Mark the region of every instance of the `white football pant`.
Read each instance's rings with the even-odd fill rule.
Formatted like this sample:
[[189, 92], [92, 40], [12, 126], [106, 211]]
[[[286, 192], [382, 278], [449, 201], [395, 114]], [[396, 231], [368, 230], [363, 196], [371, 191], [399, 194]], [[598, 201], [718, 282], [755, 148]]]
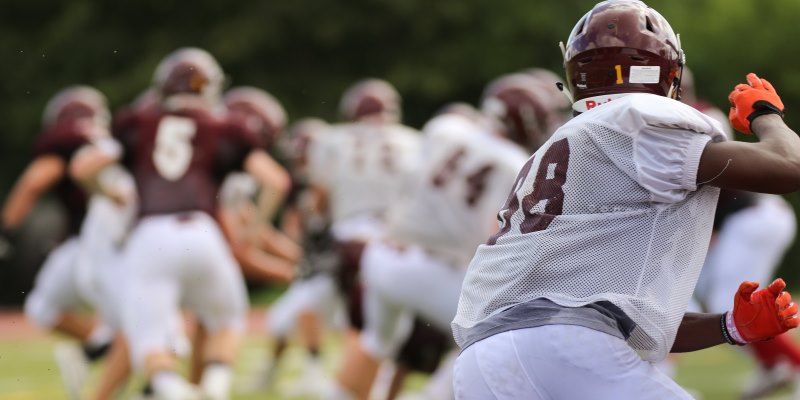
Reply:
[[49, 253], [37, 276], [31, 293], [26, 297], [25, 306], [25, 315], [42, 329], [51, 329], [57, 323], [60, 315], [65, 312], [80, 309], [85, 303], [79, 292], [76, 276], [77, 263], [80, 247], [78, 239], [73, 237], [58, 246]]
[[508, 331], [490, 337], [475, 343], [460, 354], [454, 368], [454, 391], [458, 400], [519, 400], [589, 399], [596, 400], [618, 400], [622, 399], [659, 400], [693, 399], [688, 393], [649, 362], [643, 360], [622, 339], [584, 327], [569, 325], [547, 325], [539, 327]]
[[171, 352], [174, 335], [174, 318], [182, 305], [193, 312], [211, 333], [227, 328], [240, 331], [244, 328], [247, 306], [246, 288], [239, 268], [216, 222], [205, 213], [196, 212], [189, 214], [152, 216], [142, 219], [131, 235], [123, 256], [127, 279], [127, 287], [123, 309], [123, 328], [130, 342], [132, 358], [135, 367], [140, 368], [146, 356], [154, 352]]
[[333, 318], [343, 307], [341, 296], [332, 276], [325, 274], [319, 274], [310, 278], [293, 282], [285, 293], [280, 296], [269, 308], [265, 322], [267, 331], [277, 337], [287, 337], [295, 327], [300, 314], [305, 311], [314, 311], [328, 324], [333, 324]]
[[368, 352], [378, 358], [385, 358], [395, 354], [410, 333], [413, 323], [413, 315], [418, 315], [443, 332], [450, 332], [450, 323], [455, 316], [464, 274], [462, 269], [454, 267], [432, 256], [416, 246], [408, 246], [402, 249], [378, 240], [373, 240], [365, 247], [361, 262], [361, 271], [364, 284], [364, 301], [365, 325], [362, 334], [363, 345]]

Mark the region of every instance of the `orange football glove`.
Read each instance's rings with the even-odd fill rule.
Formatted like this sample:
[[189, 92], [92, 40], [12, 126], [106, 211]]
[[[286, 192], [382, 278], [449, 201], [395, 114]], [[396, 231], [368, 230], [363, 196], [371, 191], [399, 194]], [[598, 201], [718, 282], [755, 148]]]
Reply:
[[729, 99], [731, 106], [729, 114], [729, 119], [734, 129], [746, 134], [752, 134], [751, 124], [754, 119], [760, 116], [768, 114], [777, 114], [783, 117], [784, 106], [780, 98], [771, 84], [767, 80], [758, 78], [754, 73], [749, 73], [746, 77], [749, 84], [738, 84], [729, 95]]
[[732, 337], [737, 341], [744, 341], [744, 343], [769, 339], [796, 327], [800, 324], [800, 319], [797, 315], [799, 307], [793, 302], [789, 293], [784, 291], [786, 284], [782, 279], [778, 278], [765, 289], [756, 291], [759, 283], [746, 281], [741, 284], [735, 296], [733, 312], [731, 313], [733, 326], [728, 325]]

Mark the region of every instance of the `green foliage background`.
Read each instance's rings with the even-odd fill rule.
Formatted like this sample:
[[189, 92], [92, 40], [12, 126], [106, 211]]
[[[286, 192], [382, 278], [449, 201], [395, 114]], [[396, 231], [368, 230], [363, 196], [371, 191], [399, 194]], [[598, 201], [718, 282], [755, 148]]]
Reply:
[[[384, 78], [395, 84], [403, 96], [407, 123], [419, 127], [438, 106], [453, 100], [476, 101], [485, 83], [497, 75], [528, 67], [545, 67], [561, 73], [561, 56], [556, 43], [566, 39], [575, 22], [596, 2], [592, 0], [297, 0], [240, 1], [202, 0], [183, 2], [161, 0], [101, 1], [4, 0], [0, 5], [0, 116], [2, 123], [0, 154], [0, 194], [3, 198], [28, 159], [30, 146], [39, 126], [41, 111], [48, 97], [65, 85], [79, 83], [94, 85], [107, 94], [113, 106], [120, 106], [145, 89], [158, 59], [176, 47], [190, 45], [206, 48], [219, 58], [233, 85], [248, 84], [263, 87], [283, 101], [292, 118], [311, 115], [335, 120], [339, 95], [352, 81], [369, 75]], [[750, 70], [772, 80], [785, 101], [789, 125], [797, 127], [800, 92], [796, 15], [800, 15], [800, 2], [793, 0], [745, 1], [713, 0], [652, 0], [647, 3], [660, 11], [680, 34], [700, 95], [726, 110], [727, 94]], [[800, 253], [794, 248], [784, 264], [783, 275], [800, 278], [795, 266]], [[790, 194], [789, 199], [798, 206], [800, 198]]]

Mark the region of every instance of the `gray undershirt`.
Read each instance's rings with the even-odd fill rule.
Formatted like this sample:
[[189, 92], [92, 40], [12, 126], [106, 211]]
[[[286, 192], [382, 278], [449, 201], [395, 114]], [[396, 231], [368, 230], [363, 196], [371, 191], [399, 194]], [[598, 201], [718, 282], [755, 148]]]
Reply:
[[462, 350], [479, 341], [494, 335], [507, 331], [537, 327], [547, 325], [576, 325], [599, 331], [626, 340], [635, 327], [635, 323], [622, 312], [617, 306], [607, 301], [596, 302], [579, 307], [564, 307], [542, 297], [528, 302], [515, 305], [485, 319], [466, 331], [464, 344]]

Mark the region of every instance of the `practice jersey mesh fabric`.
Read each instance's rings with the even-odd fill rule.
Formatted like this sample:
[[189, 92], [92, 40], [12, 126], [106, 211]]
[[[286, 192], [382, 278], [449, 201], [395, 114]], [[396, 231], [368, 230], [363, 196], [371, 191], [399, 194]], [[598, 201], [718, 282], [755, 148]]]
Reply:
[[517, 173], [529, 156], [521, 148], [505, 139], [494, 136], [475, 123], [462, 116], [446, 114], [435, 118], [423, 128], [424, 138], [413, 186], [404, 201], [396, 202], [388, 217], [388, 236], [406, 243], [416, 244], [463, 270], [467, 266], [477, 247], [496, 231], [497, 223], [494, 216], [511, 189]]
[[502, 228], [488, 243], [479, 247], [466, 276], [453, 329], [456, 340], [461, 346], [470, 328], [487, 317], [514, 305], [545, 297], [562, 306], [575, 307], [606, 300], [621, 309], [637, 324], [627, 342], [646, 360], [661, 360], [669, 351], [700, 272], [708, 245], [719, 189], [696, 185], [696, 173], [702, 151], [709, 140], [725, 140], [718, 122], [681, 103], [655, 95], [631, 94], [578, 116], [558, 130], [524, 166], [500, 216]]
[[334, 223], [364, 214], [381, 215], [404, 193], [410, 171], [414, 168], [420, 136], [418, 132], [402, 125], [358, 122], [335, 126], [312, 143], [309, 150], [310, 178], [313, 183], [322, 185], [328, 189], [331, 209], [331, 217]]

